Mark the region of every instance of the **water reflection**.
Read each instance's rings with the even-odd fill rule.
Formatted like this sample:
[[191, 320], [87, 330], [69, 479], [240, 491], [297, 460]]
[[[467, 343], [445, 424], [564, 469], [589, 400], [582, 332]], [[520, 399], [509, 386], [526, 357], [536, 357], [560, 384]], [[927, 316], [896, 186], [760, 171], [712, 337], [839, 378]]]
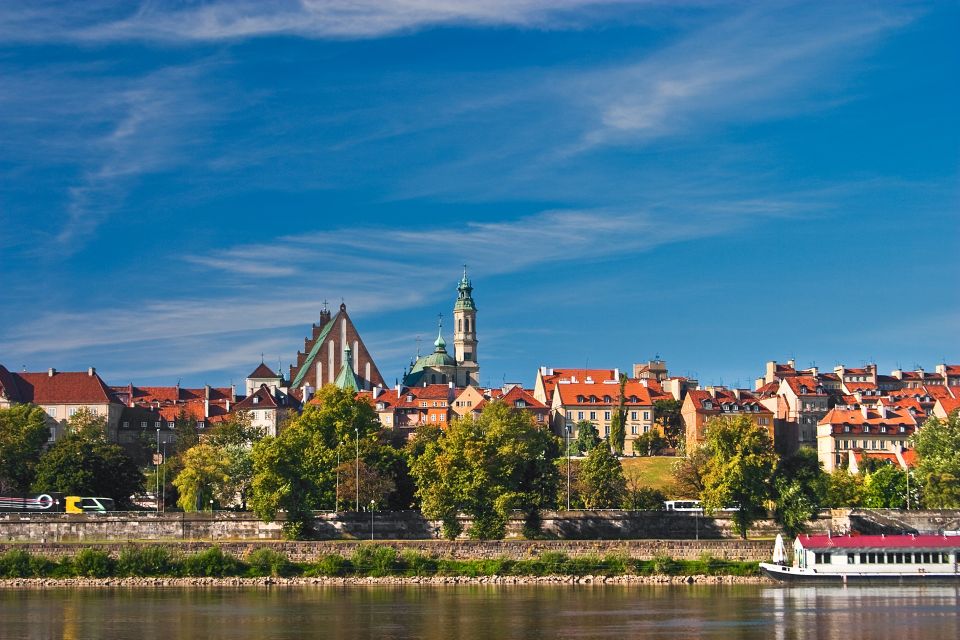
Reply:
[[742, 585], [677, 587], [645, 586], [516, 587], [318, 587], [314, 588], [0, 591], [0, 638], [84, 640], [90, 638], [131, 638], [136, 640], [325, 638], [334, 639], [376, 638], [380, 640], [460, 638], [470, 640], [597, 638], [775, 638], [780, 639], [839, 638], [960, 638], [959, 591], [951, 587], [833, 587], [793, 588]]

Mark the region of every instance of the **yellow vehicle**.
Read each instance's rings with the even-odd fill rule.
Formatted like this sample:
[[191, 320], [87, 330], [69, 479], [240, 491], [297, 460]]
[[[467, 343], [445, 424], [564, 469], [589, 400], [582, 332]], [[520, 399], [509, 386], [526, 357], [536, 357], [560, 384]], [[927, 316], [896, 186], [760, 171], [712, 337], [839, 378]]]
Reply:
[[103, 513], [115, 510], [114, 500], [109, 498], [99, 497], [90, 497], [68, 496], [65, 499], [65, 511], [68, 513]]

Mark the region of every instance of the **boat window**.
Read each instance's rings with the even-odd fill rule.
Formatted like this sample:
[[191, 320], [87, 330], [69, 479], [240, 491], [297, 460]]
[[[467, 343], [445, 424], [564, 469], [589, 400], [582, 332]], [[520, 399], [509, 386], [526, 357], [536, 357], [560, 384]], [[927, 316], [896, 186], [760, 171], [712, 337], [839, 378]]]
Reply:
[[848, 553], [847, 556], [847, 563], [850, 564], [855, 564], [855, 554], [853, 553]]
[[866, 553], [860, 553], [860, 563], [865, 565], [868, 561], [868, 557]]
[[904, 556], [903, 562], [907, 564], [913, 563], [912, 562], [912, 554], [907, 552]]
[[903, 563], [903, 553], [896, 553], [895, 560], [896, 563]]
[[915, 553], [914, 556], [914, 562], [918, 564], [922, 562], [922, 554], [920, 553]]
[[874, 553], [869, 553], [868, 556], [868, 562], [872, 564], [877, 562], [876, 561], [876, 554]]
[[894, 563], [894, 553], [888, 553], [887, 556], [887, 563]]
[[923, 562], [926, 563], [930, 563], [931, 561], [929, 552], [924, 552], [923, 555]]
[[878, 553], [877, 556], [877, 562], [881, 564], [886, 562], [885, 561], [885, 557], [883, 553]]

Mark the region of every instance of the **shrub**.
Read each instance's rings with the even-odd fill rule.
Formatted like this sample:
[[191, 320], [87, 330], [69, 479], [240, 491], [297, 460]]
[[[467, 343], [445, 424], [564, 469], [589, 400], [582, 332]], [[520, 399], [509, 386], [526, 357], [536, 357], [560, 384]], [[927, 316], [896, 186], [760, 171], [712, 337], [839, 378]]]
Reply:
[[658, 555], [654, 557], [650, 567], [654, 574], [663, 575], [674, 575], [678, 573], [681, 567], [679, 562], [665, 555]]
[[566, 554], [559, 552], [544, 552], [531, 564], [535, 575], [561, 575], [566, 573], [569, 562], [569, 558]]
[[100, 550], [89, 548], [84, 548], [73, 557], [73, 571], [76, 576], [82, 577], [101, 578], [113, 575], [116, 565], [115, 560], [107, 553]]
[[169, 550], [160, 546], [149, 546], [147, 547], [128, 547], [121, 552], [117, 561], [117, 574], [123, 576], [168, 576], [176, 573], [176, 564]]
[[433, 558], [411, 550], [406, 550], [401, 553], [400, 561], [406, 575], [411, 576], [429, 576], [434, 575], [437, 571], [437, 561]]
[[631, 573], [634, 564], [630, 558], [622, 554], [607, 554], [602, 561], [602, 571], [603, 575], [621, 575]]
[[0, 577], [7, 578], [24, 578], [33, 576], [31, 565], [31, 556], [26, 551], [19, 549], [12, 549], [4, 553], [0, 554]]
[[352, 558], [352, 563], [357, 573], [374, 577], [381, 577], [393, 574], [398, 568], [398, 551], [392, 547], [377, 545], [361, 545], [355, 548]]
[[246, 562], [249, 567], [248, 573], [253, 576], [275, 576], [273, 577], [285, 576], [293, 574], [296, 568], [289, 560], [285, 554], [269, 548], [259, 548], [249, 553], [246, 558]]
[[183, 561], [183, 571], [186, 576], [207, 577], [214, 577], [235, 576], [241, 572], [242, 566], [237, 558], [229, 554], [224, 554], [219, 547], [214, 546], [204, 551], [185, 557]]
[[335, 577], [347, 575], [351, 569], [351, 564], [347, 559], [338, 554], [328, 554], [323, 556], [306, 571], [307, 577]]

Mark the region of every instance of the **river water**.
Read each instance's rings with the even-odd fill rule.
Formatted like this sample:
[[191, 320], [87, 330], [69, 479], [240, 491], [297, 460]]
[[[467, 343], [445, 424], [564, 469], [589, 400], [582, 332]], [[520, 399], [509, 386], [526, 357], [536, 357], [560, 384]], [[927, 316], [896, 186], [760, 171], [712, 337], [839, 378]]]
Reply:
[[0, 639], [119, 639], [154, 640], [203, 639], [268, 640], [285, 638], [374, 639], [556, 640], [566, 638], [671, 638], [880, 639], [884, 638], [937, 640], [960, 638], [960, 587], [772, 587], [756, 585], [708, 586], [536, 586], [379, 587], [305, 587], [285, 588], [9, 590], [0, 591]]

